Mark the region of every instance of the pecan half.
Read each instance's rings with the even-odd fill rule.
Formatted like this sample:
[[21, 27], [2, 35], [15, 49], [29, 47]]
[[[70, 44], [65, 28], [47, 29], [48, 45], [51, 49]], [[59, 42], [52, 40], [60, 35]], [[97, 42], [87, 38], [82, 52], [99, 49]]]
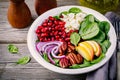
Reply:
[[67, 68], [69, 66], [69, 62], [67, 58], [63, 58], [61, 59], [60, 59], [59, 63], [60, 67], [65, 68]]
[[79, 64], [83, 62], [83, 58], [79, 53], [75, 55], [77, 55], [77, 63]]
[[76, 48], [72, 45], [68, 45], [67, 53], [68, 52], [73, 52], [75, 49]]
[[64, 43], [58, 48], [60, 49], [58, 49], [60, 54], [64, 54], [65, 50], [66, 52], [67, 47], [67, 43], [66, 42], [62, 42]]
[[70, 53], [68, 53], [67, 57], [69, 60], [71, 64], [71, 65], [76, 64], [82, 63], [83, 61], [83, 59], [81, 55], [80, 54], [76, 54], [72, 52]]

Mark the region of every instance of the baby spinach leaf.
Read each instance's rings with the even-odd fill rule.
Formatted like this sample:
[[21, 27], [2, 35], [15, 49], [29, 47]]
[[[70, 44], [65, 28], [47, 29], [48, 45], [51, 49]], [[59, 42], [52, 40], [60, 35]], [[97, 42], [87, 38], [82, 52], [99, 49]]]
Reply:
[[102, 53], [106, 53], [107, 50], [103, 43], [99, 43], [102, 49]]
[[104, 32], [105, 32], [106, 36], [107, 35], [110, 29], [110, 24], [106, 21], [101, 21], [99, 24], [100, 29]]
[[90, 14], [86, 16], [85, 19], [90, 22], [94, 22], [95, 21], [95, 17], [91, 14]]
[[90, 39], [96, 36], [99, 32], [99, 28], [97, 24], [97, 23], [94, 22], [88, 25], [82, 29], [79, 29], [83, 31], [81, 31], [82, 33], [80, 34], [82, 38], [83, 39], [85, 40]]
[[98, 42], [100, 42], [104, 41], [105, 37], [105, 33], [104, 32], [100, 30], [98, 34], [99, 35], [97, 35], [91, 39], [94, 40]]
[[74, 32], [70, 35], [70, 42], [76, 46], [77, 46], [77, 45], [80, 40], [80, 35], [78, 33]]
[[66, 15], [70, 13], [68, 11], [64, 11], [59, 14], [61, 15], [63, 14]]
[[104, 40], [102, 44], [106, 47], [107, 50], [109, 48], [111, 44], [109, 40]]
[[101, 61], [105, 56], [104, 52], [103, 54], [102, 52], [101, 54], [98, 58], [93, 60], [92, 62], [91, 60], [91, 64], [95, 64]]
[[11, 44], [8, 45], [8, 50], [9, 52], [14, 54], [17, 53], [18, 53], [18, 49], [15, 45]]
[[28, 63], [29, 62], [31, 58], [29, 56], [25, 56], [19, 59], [18, 60], [16, 63], [17, 64], [22, 64], [23, 65]]
[[75, 13], [76, 14], [81, 12], [81, 10], [80, 9], [76, 7], [73, 7], [69, 9], [69, 13]]
[[48, 62], [50, 62], [48, 58], [48, 55], [45, 53], [43, 53], [43, 58]]

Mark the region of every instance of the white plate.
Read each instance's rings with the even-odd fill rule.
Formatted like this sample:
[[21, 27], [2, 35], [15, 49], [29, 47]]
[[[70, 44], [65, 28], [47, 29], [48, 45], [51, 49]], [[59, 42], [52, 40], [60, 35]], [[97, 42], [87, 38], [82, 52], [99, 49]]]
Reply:
[[[58, 7], [50, 10], [39, 16], [33, 23], [30, 28], [28, 32], [27, 40], [27, 44], [30, 52], [32, 56], [33, 56], [36, 61], [46, 68], [53, 71], [64, 74], [81, 74], [89, 72], [94, 70], [100, 67], [106, 63], [111, 57], [112, 56], [116, 46], [116, 36], [115, 31], [112, 25], [108, 19], [103, 15], [96, 11], [85, 7], [79, 6], [61, 6], [63, 7]], [[92, 66], [84, 68], [74, 69], [65, 69], [52, 65], [54, 64], [49, 63], [42, 58], [42, 57], [37, 51], [35, 47], [35, 45], [37, 38], [35, 31], [37, 29], [38, 25], [40, 25], [42, 22], [43, 21], [49, 17], [50, 16], [54, 16], [58, 14], [60, 14], [60, 12], [65, 11], [70, 9], [72, 7], [77, 7], [79, 8], [84, 12], [88, 14], [92, 14], [98, 19], [102, 21], [108, 21], [110, 24], [110, 29], [109, 34], [111, 45], [108, 50], [106, 54], [106, 57], [100, 62]]]

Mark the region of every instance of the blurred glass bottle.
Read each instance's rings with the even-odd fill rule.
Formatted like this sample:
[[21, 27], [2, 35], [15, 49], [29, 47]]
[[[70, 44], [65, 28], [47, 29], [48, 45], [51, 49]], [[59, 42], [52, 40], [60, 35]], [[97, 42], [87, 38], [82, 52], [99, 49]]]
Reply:
[[50, 9], [57, 7], [57, 4], [56, 0], [35, 0], [35, 9], [38, 15], [39, 15]]
[[116, 10], [119, 4], [119, 0], [79, 0], [79, 2], [81, 6], [85, 6], [96, 10], [102, 13], [103, 14], [104, 14], [109, 11], [113, 11]]

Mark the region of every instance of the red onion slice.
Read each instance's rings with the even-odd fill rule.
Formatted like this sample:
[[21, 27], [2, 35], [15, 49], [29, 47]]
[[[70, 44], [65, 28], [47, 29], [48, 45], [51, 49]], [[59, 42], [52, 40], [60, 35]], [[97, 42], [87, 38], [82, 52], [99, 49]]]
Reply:
[[58, 48], [60, 47], [57, 46], [55, 47], [51, 50], [52, 57], [53, 56], [55, 58], [60, 59], [65, 57], [65, 55], [59, 56], [55, 55], [58, 53]]

